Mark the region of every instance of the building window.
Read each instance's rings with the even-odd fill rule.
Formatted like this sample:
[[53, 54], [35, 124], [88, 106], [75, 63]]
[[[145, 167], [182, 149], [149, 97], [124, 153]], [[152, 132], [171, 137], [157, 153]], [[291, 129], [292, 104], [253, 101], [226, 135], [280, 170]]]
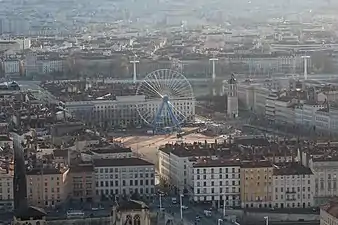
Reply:
[[140, 218], [140, 216], [139, 215], [135, 215], [134, 218], [134, 225], [141, 225]]

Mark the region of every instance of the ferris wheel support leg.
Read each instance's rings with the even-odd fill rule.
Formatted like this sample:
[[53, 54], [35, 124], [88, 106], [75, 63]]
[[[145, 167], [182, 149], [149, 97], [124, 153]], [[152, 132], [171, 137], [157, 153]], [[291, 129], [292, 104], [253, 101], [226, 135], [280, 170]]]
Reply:
[[160, 116], [164, 106], [164, 102], [162, 102], [155, 116], [153, 123], [153, 133], [156, 134], [158, 130], [158, 126], [157, 125], [159, 121], [160, 123]]
[[173, 112], [172, 108], [168, 102], [166, 103], [168, 110], [168, 111], [172, 120], [173, 120], [173, 122], [178, 132], [181, 132], [181, 127], [176, 117]]

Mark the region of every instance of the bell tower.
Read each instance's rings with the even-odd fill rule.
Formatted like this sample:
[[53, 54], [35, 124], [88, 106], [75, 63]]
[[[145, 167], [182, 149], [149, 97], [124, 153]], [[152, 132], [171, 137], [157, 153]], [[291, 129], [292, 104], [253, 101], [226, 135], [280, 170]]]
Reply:
[[228, 117], [233, 118], [237, 118], [238, 116], [238, 94], [237, 85], [237, 81], [234, 74], [232, 74], [230, 79], [228, 81], [227, 106], [227, 113]]

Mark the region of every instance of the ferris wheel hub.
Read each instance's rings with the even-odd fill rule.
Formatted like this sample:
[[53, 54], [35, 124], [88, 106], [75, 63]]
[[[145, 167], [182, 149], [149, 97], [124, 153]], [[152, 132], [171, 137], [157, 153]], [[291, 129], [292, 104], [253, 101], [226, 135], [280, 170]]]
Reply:
[[165, 102], [168, 102], [169, 100], [169, 96], [167, 95], [163, 95], [162, 99], [164, 103]]

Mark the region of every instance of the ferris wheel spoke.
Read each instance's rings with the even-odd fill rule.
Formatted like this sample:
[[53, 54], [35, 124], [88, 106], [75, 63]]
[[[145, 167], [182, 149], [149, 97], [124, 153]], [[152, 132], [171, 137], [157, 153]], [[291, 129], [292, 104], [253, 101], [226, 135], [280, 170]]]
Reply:
[[187, 88], [186, 87], [184, 84], [180, 83], [181, 84], [177, 84], [177, 85], [173, 87], [173, 91], [174, 89], [176, 93], [177, 91], [178, 93], [183, 91]]
[[183, 119], [179, 121], [180, 123], [184, 121], [185, 120], [186, 120], [186, 116], [180, 111], [170, 102], [167, 103], [171, 106], [171, 108], [174, 112], [174, 114], [177, 119], [177, 116], [175, 114], [176, 113], [183, 117], [184, 119]]
[[163, 97], [150, 83], [149, 85], [149, 81], [148, 83], [145, 79], [144, 81], [148, 86], [150, 89], [151, 89], [162, 98]]
[[169, 74], [167, 85], [168, 88], [171, 88], [173, 82], [174, 82], [176, 75], [176, 71], [172, 70], [171, 71], [170, 69]]
[[161, 98], [158, 92], [152, 88], [151, 88], [147, 85], [148, 86], [144, 87], [144, 91], [147, 98]]
[[169, 88], [170, 88], [170, 84], [172, 81], [173, 77], [175, 73], [173, 70], [169, 70], [168, 75], [166, 78], [166, 87]]
[[184, 81], [180, 80], [176, 80], [176, 82], [172, 85], [172, 89], [176, 91], [181, 88], [186, 87], [186, 85]]
[[181, 96], [182, 97], [192, 97], [192, 95], [190, 91], [189, 87], [185, 87], [187, 86], [181, 88], [177, 90], [176, 89], [177, 94]]
[[154, 90], [160, 95], [161, 94], [159, 85], [157, 84], [155, 79], [146, 78], [145, 81], [146, 83], [147, 81], [147, 85], [148, 83], [150, 87]]
[[181, 80], [181, 78], [178, 82], [177, 81], [173, 87], [174, 89], [183, 88], [181, 87], [186, 87], [187, 86], [187, 82], [184, 81], [186, 80]]
[[160, 87], [160, 93], [164, 94], [163, 93], [163, 92], [165, 89], [165, 83], [164, 85], [165, 77], [165, 73], [166, 71], [159, 70], [161, 71], [157, 71], [159, 81]]
[[173, 90], [176, 91], [174, 92], [180, 96], [180, 97], [189, 95], [190, 91], [188, 87], [185, 85], [181, 83], [182, 84], [180, 84], [175, 87], [173, 87]]
[[[158, 76], [154, 76], [153, 75], [153, 79], [156, 83], [157, 90], [161, 93], [162, 93], [162, 89], [159, 79], [158, 81]], [[157, 74], [155, 71], [155, 75]]]
[[154, 120], [153, 115], [153, 113], [151, 112], [146, 112], [144, 117], [145, 117], [146, 120], [149, 121], [150, 124], [152, 124]]
[[[158, 95], [159, 94], [152, 89], [148, 87], [150, 86], [145, 86], [143, 92], [143, 93], [146, 97], [147, 99], [151, 98], [155, 98], [157, 96], [158, 96]], [[159, 98], [161, 97], [159, 97], [157, 97]]]
[[188, 99], [192, 100], [192, 98], [188, 97], [183, 97], [175, 96], [176, 97], [172, 97], [170, 100], [171, 103], [175, 103], [177, 101], [186, 100], [190, 100]]
[[149, 122], [150, 119], [152, 119], [151, 116], [152, 118], [152, 113], [151, 111], [147, 111], [143, 109], [144, 110], [140, 110], [139, 113], [142, 119], [145, 120], [149, 125], [152, 121]]
[[175, 89], [173, 87], [177, 85], [177, 82], [179, 82], [179, 80], [177, 76], [176, 77], [176, 72], [174, 72], [174, 76], [173, 76], [169, 85], [171, 86], [168, 86], [172, 89]]

